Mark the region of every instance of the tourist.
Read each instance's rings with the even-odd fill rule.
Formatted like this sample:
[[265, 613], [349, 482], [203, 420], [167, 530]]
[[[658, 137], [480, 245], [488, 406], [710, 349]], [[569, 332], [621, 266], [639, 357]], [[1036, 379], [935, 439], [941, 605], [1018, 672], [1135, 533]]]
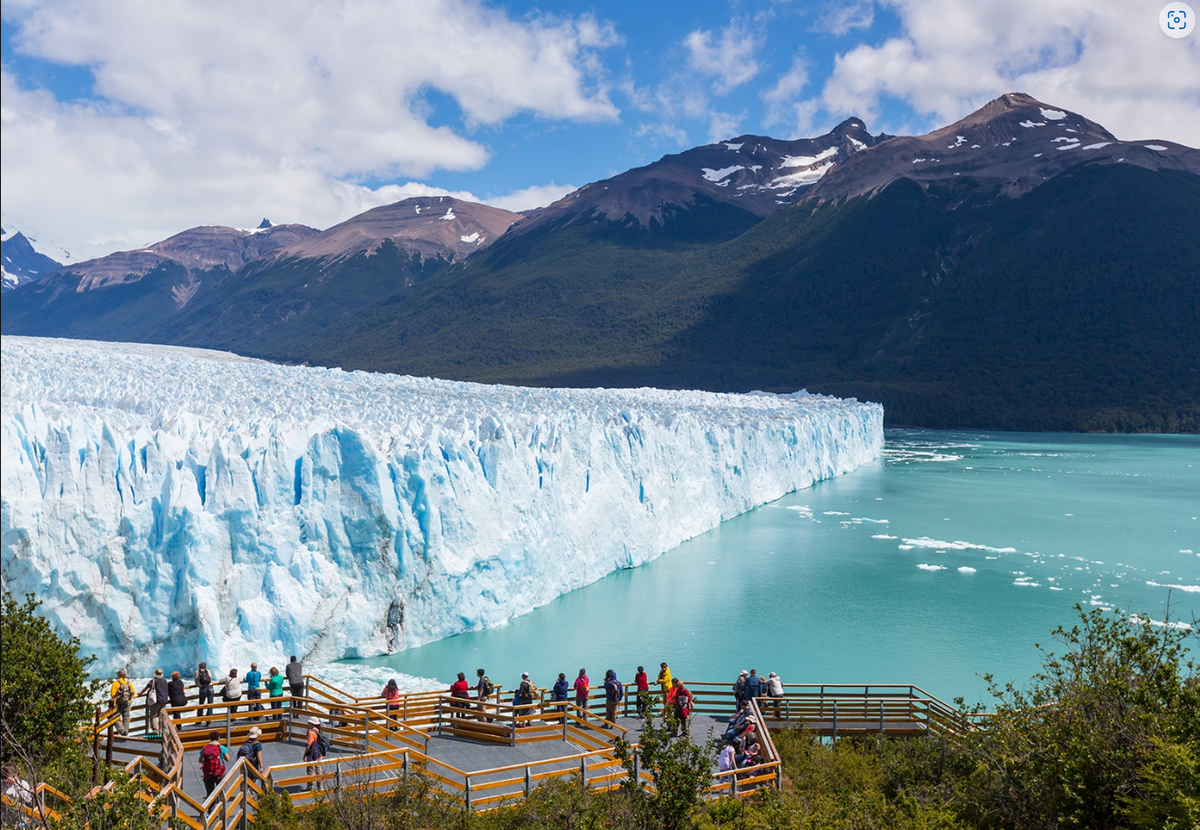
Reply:
[[[232, 703], [241, 699], [242, 693], [242, 685], [236, 668], [231, 668], [228, 674], [222, 682], [222, 700], [227, 703]], [[230, 706], [227, 711], [231, 714], [237, 713], [237, 706]]]
[[381, 692], [381, 697], [386, 701], [386, 711], [389, 716], [394, 715], [400, 708], [400, 694], [396, 680], [391, 678]]
[[746, 699], [746, 686], [747, 678], [749, 674], [747, 670], [742, 670], [739, 675], [732, 688], [736, 703], [739, 708]]
[[29, 782], [21, 778], [17, 767], [12, 764], [6, 764], [3, 769], [2, 793], [10, 801], [13, 806], [6, 804], [0, 807], [0, 817], [3, 827], [14, 827], [23, 828], [31, 826], [26, 810], [33, 811], [36, 807], [34, 791]]
[[566, 711], [570, 688], [570, 684], [566, 677], [565, 673], [560, 672], [556, 681], [551, 690], [551, 700], [563, 714], [564, 718]]
[[[465, 673], [459, 672], [457, 675], [457, 680], [450, 685], [449, 692], [452, 698], [465, 700], [469, 700], [470, 696], [470, 687], [465, 678]], [[450, 717], [466, 717], [466, 704], [451, 703]]]
[[660, 669], [656, 681], [660, 687], [664, 714], [666, 713], [672, 686], [672, 679], [671, 672], [666, 662], [661, 662]]
[[215, 730], [210, 732], [210, 740], [201, 750], [199, 760], [206, 796], [210, 796], [225, 774], [225, 768], [222, 758], [222, 747], [219, 740], [219, 733]]
[[676, 724], [681, 728], [685, 737], [689, 735], [689, 719], [694, 703], [693, 696], [678, 678], [673, 678], [669, 697], [669, 702], [674, 712], [676, 723], [672, 725], [672, 736], [676, 735]]
[[166, 717], [163, 713], [169, 701], [169, 686], [162, 669], [158, 667], [153, 674], [153, 678], [147, 683], [147, 719], [146, 723], [147, 733], [162, 734], [164, 729], [163, 721]]
[[743, 730], [749, 716], [749, 703], [743, 700], [739, 705], [736, 713], [727, 722], [727, 726], [724, 736], [724, 740], [731, 740]]
[[260, 728], [256, 726], [251, 728], [248, 734], [248, 738], [238, 752], [238, 757], [244, 757], [261, 773], [265, 773], [264, 763], [262, 756], [263, 747], [262, 743], [258, 740], [262, 733]]
[[121, 719], [116, 728], [118, 733], [123, 736], [128, 735], [131, 705], [136, 694], [124, 668], [117, 671], [116, 679], [110, 688], [110, 696], [112, 708], [116, 710]]
[[649, 696], [648, 677], [643, 666], [638, 665], [634, 680], [636, 691], [636, 700], [635, 698], [637, 716], [642, 718], [645, 714]]
[[[211, 673], [208, 669], [205, 662], [201, 660], [193, 678], [197, 691], [197, 704], [202, 707], [206, 702], [211, 704], [214, 700], [213, 681]], [[202, 717], [211, 715], [211, 708], [197, 710], [197, 715]]]
[[731, 742], [726, 742], [719, 755], [718, 760], [718, 773], [727, 772], [731, 771], [735, 769], [735, 745]]
[[321, 723], [320, 718], [311, 718], [308, 723], [308, 730], [306, 736], [306, 746], [302, 759], [309, 763], [306, 768], [306, 775], [314, 780], [308, 782], [307, 790], [323, 789], [319, 775], [321, 759], [325, 757], [327, 750], [327, 744], [320, 731]]
[[272, 666], [269, 671], [268, 677], [266, 683], [268, 696], [272, 701], [271, 707], [273, 711], [281, 709], [281, 699], [283, 695], [284, 679], [277, 667]]
[[766, 686], [766, 694], [772, 700], [774, 718], [779, 720], [780, 716], [781, 704], [784, 694], [783, 682], [775, 672], [770, 672], [768, 678]]
[[[303, 698], [304, 694], [304, 676], [302, 663], [298, 661], [296, 655], [291, 655], [290, 661], [285, 670], [286, 677], [289, 684], [292, 698]], [[292, 705], [294, 707], [298, 706], [297, 702], [293, 700]]]
[[188, 699], [185, 684], [179, 671], [173, 671], [170, 680], [167, 685], [168, 691], [168, 698], [171, 708], [177, 708], [186, 707], [188, 704]]
[[513, 703], [516, 706], [527, 706], [532, 705], [536, 688], [530, 679], [528, 672], [523, 672], [521, 676], [521, 680], [514, 694]]
[[745, 688], [745, 696], [747, 700], [755, 699], [763, 695], [764, 690], [762, 678], [757, 675], [756, 669], [751, 669], [749, 675], [746, 679]]
[[609, 729], [608, 724], [615, 723], [617, 706], [624, 698], [624, 690], [613, 669], [608, 669], [606, 673], [604, 686], [605, 690], [605, 719], [608, 723], [604, 727]]
[[256, 701], [250, 705], [249, 709], [255, 712], [259, 712], [263, 711], [263, 706], [258, 702], [261, 698], [261, 690], [260, 685], [262, 681], [262, 675], [257, 666], [257, 663], [251, 662], [250, 670], [245, 676], [246, 698], [250, 701]]
[[578, 675], [573, 684], [574, 691], [575, 705], [578, 709], [582, 710], [579, 715], [586, 718], [590, 688], [590, 681], [585, 668], [580, 668]]
[[[480, 714], [479, 718], [483, 721], [488, 701], [495, 691], [495, 687], [487, 676], [483, 668], [478, 668], [477, 675], [476, 692]], [[493, 718], [487, 717], [487, 722], [492, 722]]]

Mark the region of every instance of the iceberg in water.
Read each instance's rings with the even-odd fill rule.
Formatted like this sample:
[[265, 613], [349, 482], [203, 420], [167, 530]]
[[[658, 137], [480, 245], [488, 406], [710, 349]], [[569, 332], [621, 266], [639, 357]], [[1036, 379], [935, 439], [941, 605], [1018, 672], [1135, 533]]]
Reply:
[[47, 617], [80, 637], [107, 670], [123, 665], [143, 674], [158, 665], [188, 666], [203, 658], [218, 666], [278, 660], [292, 653], [318, 661], [380, 654], [498, 624], [619, 569], [641, 565], [723, 520], [876, 458], [883, 445], [881, 406], [815, 395], [729, 394], [654, 390], [527, 389], [273, 364], [216, 352], [157, 346], [8, 337], [2, 339], [2, 483], [0, 572], [5, 590], [39, 594]]

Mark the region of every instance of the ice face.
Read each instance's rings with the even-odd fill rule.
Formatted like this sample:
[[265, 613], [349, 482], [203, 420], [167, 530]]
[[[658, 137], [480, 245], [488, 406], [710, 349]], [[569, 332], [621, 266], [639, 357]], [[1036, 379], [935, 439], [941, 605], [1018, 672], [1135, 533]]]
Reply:
[[153, 346], [6, 337], [2, 339], [0, 570], [5, 590], [39, 594], [47, 617], [77, 635], [108, 672], [123, 665], [142, 675], [159, 665], [272, 663], [294, 653], [313, 660], [375, 655], [498, 624], [620, 568], [640, 565], [727, 518], [875, 458], [883, 446], [880, 406], [801, 393], [736, 395], [654, 390], [526, 389], [263, 363], [221, 353]]

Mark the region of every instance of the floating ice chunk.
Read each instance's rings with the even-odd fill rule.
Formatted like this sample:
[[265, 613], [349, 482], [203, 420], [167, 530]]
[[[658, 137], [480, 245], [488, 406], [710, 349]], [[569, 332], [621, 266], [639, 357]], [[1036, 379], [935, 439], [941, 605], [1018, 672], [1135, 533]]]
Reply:
[[1162, 587], [1181, 591], [1187, 593], [1200, 593], [1200, 585], [1182, 584], [1164, 584], [1153, 581], [1146, 581], [1146, 585], [1153, 587]]
[[720, 182], [727, 177], [735, 172], [744, 168], [740, 165], [735, 165], [730, 167], [720, 169], [702, 168], [703, 177], [707, 180], [713, 182]]
[[946, 566], [933, 564], [922, 563], [917, 565], [918, 568], [927, 571], [937, 571], [946, 570]]
[[876, 534], [871, 537], [875, 539], [890, 540], [894, 540], [898, 538], [898, 537], [892, 535], [884, 534]]
[[967, 566], [962, 566], [957, 569], [960, 573], [972, 574], [977, 572], [975, 568]]
[[911, 545], [901, 544], [902, 545], [898, 545], [898, 549], [903, 550], [911, 550], [915, 548]]
[[925, 537], [905, 538], [904, 542], [915, 547], [951, 550], [978, 550], [999, 553], [1016, 553], [1016, 549], [1011, 547], [999, 548], [986, 545], [961, 541], [948, 542]]
[[1040, 112], [1042, 117], [1048, 120], [1061, 120], [1067, 118], [1067, 113], [1065, 112], [1052, 109], [1041, 109]]

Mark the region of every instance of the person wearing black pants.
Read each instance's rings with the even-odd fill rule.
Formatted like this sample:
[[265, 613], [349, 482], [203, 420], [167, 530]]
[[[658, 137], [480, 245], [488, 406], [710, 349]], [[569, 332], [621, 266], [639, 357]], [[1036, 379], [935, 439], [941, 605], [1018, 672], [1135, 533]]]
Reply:
[[[303, 698], [304, 694], [304, 680], [302, 663], [298, 661], [296, 656], [292, 655], [289, 663], [285, 669], [285, 674], [290, 687], [291, 696], [294, 698]], [[293, 699], [293, 706], [297, 705]]]

